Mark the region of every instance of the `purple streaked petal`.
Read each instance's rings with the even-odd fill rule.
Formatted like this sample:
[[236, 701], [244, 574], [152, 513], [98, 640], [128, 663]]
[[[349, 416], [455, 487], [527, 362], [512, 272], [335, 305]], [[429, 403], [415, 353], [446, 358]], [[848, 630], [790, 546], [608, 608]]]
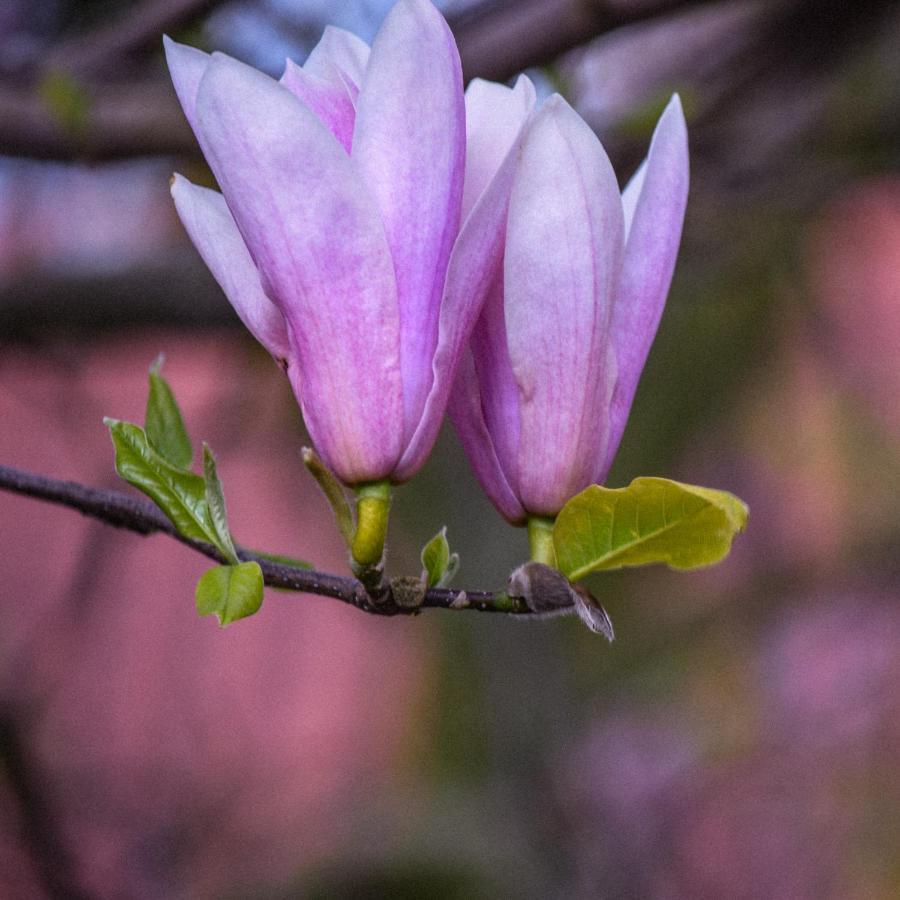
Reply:
[[350, 84], [354, 97], [362, 83], [369, 60], [370, 48], [363, 40], [350, 32], [334, 26], [327, 26], [320, 40], [310, 53], [303, 67], [310, 74], [326, 81], [330, 80], [335, 67]]
[[346, 483], [387, 477], [393, 470], [401, 450], [402, 390], [399, 375], [399, 323], [393, 267], [378, 211], [346, 152], [315, 115], [285, 88], [252, 68], [216, 54], [203, 76], [197, 96], [197, 116], [206, 156], [258, 269], [266, 292], [286, 318], [298, 369], [292, 379], [299, 389], [308, 428], [320, 454]]
[[490, 432], [484, 420], [478, 380], [470, 351], [466, 350], [461, 358], [457, 376], [448, 406], [449, 415], [460, 440], [467, 452], [467, 456], [479, 482], [493, 504], [507, 520], [514, 524], [520, 524], [526, 519], [526, 513], [508, 482], [495, 452]]
[[308, 107], [332, 133], [349, 154], [352, 142], [355, 117], [355, 107], [347, 88], [339, 79], [337, 84], [319, 78], [288, 60], [280, 82]]
[[405, 443], [410, 441], [420, 421], [432, 381], [432, 362], [438, 338], [438, 314], [451, 247], [458, 231], [465, 151], [465, 119], [460, 62], [453, 37], [441, 14], [426, 0], [400, 0], [388, 15], [375, 40], [358, 100], [352, 156], [380, 211], [395, 269], [400, 316]]
[[620, 277], [624, 232], [622, 204], [614, 172], [596, 135], [558, 94], [547, 101], [526, 129], [521, 161], [511, 193], [505, 262], [505, 314], [511, 363], [519, 389], [521, 425], [517, 477], [520, 500], [531, 514], [555, 515], [570, 496], [590, 483], [599, 456], [605, 456], [605, 401], [608, 397], [607, 339], [613, 292]]
[[281, 313], [263, 291], [259, 275], [223, 197], [216, 191], [198, 186], [179, 175], [174, 176], [171, 192], [177, 211], [188, 234], [209, 269], [246, 327], [277, 361], [287, 361], [291, 358], [285, 321]]
[[174, 41], [164, 34], [163, 42], [166, 59], [175, 90], [186, 117], [193, 130], [197, 133], [195, 109], [197, 93], [201, 79], [211, 60], [210, 55], [197, 49]]
[[618, 379], [611, 406], [608, 452], [594, 479], [601, 482], [611, 465], [625, 427], [639, 379], [662, 314], [674, 270], [686, 205], [689, 182], [689, 168], [687, 131], [680, 100], [674, 95], [656, 126], [647, 158], [624, 191], [623, 202], [628, 232], [622, 272], [611, 323], [611, 338], [618, 362]]
[[462, 203], [462, 220], [464, 221], [496, 172], [536, 102], [534, 86], [527, 76], [521, 75], [512, 89], [498, 83], [476, 79], [469, 84], [465, 94], [467, 144], [466, 149], [465, 178]]
[[[502, 329], [502, 263], [509, 198], [521, 139], [521, 132], [507, 148], [506, 158], [464, 224], [451, 254], [440, 312], [438, 341], [432, 365], [433, 379], [420, 421], [401, 459], [396, 475], [398, 481], [411, 477], [424, 461], [438, 433], [461, 354], [471, 333], [474, 348], [484, 342], [472, 332], [486, 299], [492, 292], [496, 295]], [[505, 336], [501, 335], [497, 354], [491, 353], [490, 359], [499, 364], [502, 352], [510, 387], [504, 396], [511, 396], [515, 403], [515, 387], [506, 355]], [[482, 394], [492, 396], [482, 385]], [[514, 422], [517, 436], [518, 424], [517, 417]], [[490, 328], [481, 329], [491, 335]]]
[[518, 473], [518, 455], [521, 425], [519, 388], [513, 371], [506, 331], [502, 266], [501, 261], [500, 271], [489, 291], [483, 309], [469, 341], [480, 385], [482, 410], [499, 461], [512, 488], [517, 491]]

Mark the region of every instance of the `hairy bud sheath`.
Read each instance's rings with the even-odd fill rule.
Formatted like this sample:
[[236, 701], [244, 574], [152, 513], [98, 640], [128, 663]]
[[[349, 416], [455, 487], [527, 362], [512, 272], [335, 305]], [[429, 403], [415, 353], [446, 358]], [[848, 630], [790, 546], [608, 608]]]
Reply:
[[508, 580], [507, 594], [510, 598], [522, 600], [533, 614], [546, 618], [575, 613], [591, 631], [603, 635], [610, 643], [615, 639], [614, 627], [608, 614], [591, 592], [583, 585], [571, 583], [561, 572], [540, 562], [530, 561], [513, 570]]

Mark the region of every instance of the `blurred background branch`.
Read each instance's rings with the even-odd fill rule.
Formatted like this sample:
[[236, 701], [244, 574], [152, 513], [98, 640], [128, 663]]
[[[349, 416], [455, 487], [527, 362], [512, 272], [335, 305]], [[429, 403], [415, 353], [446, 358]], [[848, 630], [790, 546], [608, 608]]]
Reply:
[[44, 71], [63, 71], [77, 79], [96, 78], [120, 72], [124, 63], [137, 51], [158, 50], [161, 35], [191, 24], [224, 0], [144, 0], [138, 2], [115, 18], [81, 34], [63, 40], [49, 51], [41, 62]]
[[[222, 0], [145, 0], [110, 22], [106, 21], [86, 33], [64, 38], [18, 69], [12, 84], [0, 85], [0, 153], [47, 159], [83, 159], [97, 161], [151, 155], [198, 156], [199, 151], [164, 72], [148, 73], [139, 58], [149, 50], [158, 52], [161, 34], [192, 23]], [[496, 0], [471, 5], [449, 20], [458, 40], [466, 78], [481, 77], [504, 81], [527, 68], [545, 64], [563, 53], [621, 25], [643, 21], [699, 4], [702, 0], [609, 0], [528, 0], [521, 2]], [[67, 78], [84, 95], [87, 106], [82, 124], [76, 129], [67, 126], [41, 89], [49, 76]], [[105, 82], [104, 75], [137, 69], [136, 78], [113, 86]]]
[[673, 14], [719, 0], [489, 0], [472, 5], [449, 19], [460, 48], [460, 53], [466, 78], [479, 77], [506, 82], [521, 71], [551, 63], [563, 54], [617, 28]]
[[[202, 180], [210, 178], [165, 72], [158, 36], [166, 28], [212, 50], [218, 46], [278, 73], [284, 54], [302, 58], [322, 28], [316, 13], [273, 0], [220, 7], [212, 0], [150, 0], [130, 6], [112, 5], [103, 16], [91, 4], [72, 2], [73, 13], [19, 39], [0, 31], [0, 157], [0, 194], [6, 230], [28, 238], [19, 242], [25, 261], [0, 256], [0, 329], [10, 334], [47, 326], [116, 328], [126, 323], [235, 324], [236, 320], [187, 243], [173, 238], [171, 213], [158, 186], [176, 166]], [[812, 167], [802, 142], [826, 116], [839, 125], [823, 135], [828, 141], [883, 146], [900, 135], [889, 82], [865, 80], [873, 53], [887, 53], [900, 30], [895, 3], [885, 0], [848, 4], [832, 0], [608, 0], [602, 3], [585, 0], [487, 0], [448, 6], [468, 75], [505, 79], [526, 68], [544, 65], [547, 82], [565, 88], [601, 135], [623, 179], [635, 169], [644, 151], [647, 129], [666, 91], [681, 89], [690, 121], [695, 186], [709, 195], [726, 190], [739, 202], [768, 192], [801, 209], [827, 194], [847, 175], [828, 149], [811, 148], [819, 157]], [[29, 208], [60, 206], [72, 193], [71, 182], [107, 179], [124, 190], [126, 171], [131, 193], [156, 191], [156, 203], [137, 196], [118, 198], [117, 243], [122, 243], [141, 217], [149, 226], [124, 254], [107, 253], [112, 265], [105, 271], [67, 269], [61, 278], [45, 264], [21, 280], [14, 273], [26, 267], [30, 241], [47, 250], [54, 233], [41, 223], [18, 219]], [[53, 168], [58, 185], [46, 199], [34, 196], [50, 182], [40, 161], [89, 163], [93, 168]], [[192, 292], [193, 304], [178, 303], [169, 289], [174, 279]], [[261, 50], [247, 35], [269, 35], [284, 50]], [[864, 93], [853, 99], [842, 95], [850, 78], [859, 79]], [[221, 31], [220, 20], [239, 24]], [[695, 190], [694, 206], [706, 202]]]
[[42, 87], [46, 82], [25, 86], [0, 85], [0, 153], [36, 159], [101, 161], [158, 155], [192, 156], [198, 154], [196, 143], [168, 84], [161, 80], [98, 85], [73, 81], [73, 89], [83, 95], [87, 107], [83, 119], [76, 124], [65, 121], [47, 99]]
[[[0, 153], [43, 159], [108, 160], [160, 154], [196, 158], [199, 152], [158, 58], [160, 34], [192, 24], [222, 0], [147, 0], [75, 36], [64, 35], [8, 67], [0, 87]], [[830, 0], [794, 0], [776, 3], [709, 0], [488, 0], [449, 11], [467, 78], [482, 77], [503, 81], [526, 69], [550, 63], [566, 53], [620, 27], [680, 15], [703, 6], [756, 10], [755, 34], [745, 34], [746, 50], [732, 88], [740, 90], [788, 57], [791, 68], [828, 72], [836, 59], [882, 22], [895, 6], [888, 0], [848, 4]], [[84, 97], [86, 108], [80, 128], [69, 127], [47, 96], [47, 79], [64, 77]], [[726, 45], [717, 50], [725, 62], [733, 48]], [[717, 60], [707, 58], [697, 61], [706, 69]]]

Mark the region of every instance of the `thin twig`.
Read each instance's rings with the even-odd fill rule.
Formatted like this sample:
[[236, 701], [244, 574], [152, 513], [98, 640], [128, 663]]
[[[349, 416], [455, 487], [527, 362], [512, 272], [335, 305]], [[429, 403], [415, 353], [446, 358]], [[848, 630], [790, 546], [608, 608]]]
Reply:
[[[111, 525], [145, 535], [164, 533], [217, 562], [226, 562], [218, 550], [210, 544], [182, 536], [160, 510], [149, 501], [117, 491], [94, 488], [75, 482], [56, 479], [0, 464], [0, 489], [69, 507]], [[529, 610], [522, 604], [510, 609], [510, 600], [504, 595], [489, 591], [458, 591], [450, 589], [428, 590], [420, 606], [412, 608], [402, 606], [389, 597], [386, 602], [374, 603], [360, 583], [354, 578], [276, 563], [238, 546], [238, 556], [244, 561], [258, 561], [267, 585], [287, 590], [332, 597], [366, 612], [381, 615], [416, 614], [420, 608], [472, 609], [484, 612], [504, 612], [519, 615], [529, 615]]]

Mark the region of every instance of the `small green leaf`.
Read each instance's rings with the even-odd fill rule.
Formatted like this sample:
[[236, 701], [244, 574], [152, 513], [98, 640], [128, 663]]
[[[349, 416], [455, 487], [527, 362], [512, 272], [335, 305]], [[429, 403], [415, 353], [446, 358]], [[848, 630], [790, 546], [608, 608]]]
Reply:
[[627, 488], [613, 489], [592, 485], [571, 499], [558, 515], [553, 534], [559, 568], [570, 580], [577, 580], [592, 572], [653, 563], [666, 563], [673, 568], [688, 569], [710, 565], [719, 561], [729, 553], [733, 537], [746, 526], [748, 511], [742, 500], [727, 492], [688, 485], [661, 478], [637, 477]]
[[263, 602], [263, 589], [264, 585], [262, 572], [257, 562], [246, 562], [235, 565], [218, 566], [205, 572], [198, 582], [195, 593], [196, 607], [199, 615], [215, 614], [222, 627], [257, 612]]
[[311, 563], [285, 555], [266, 552], [255, 550], [250, 550], [253, 555], [272, 562], [278, 564], [300, 569], [312, 569], [313, 565]]
[[421, 561], [424, 568], [423, 578], [429, 588], [436, 587], [445, 587], [452, 579], [459, 567], [459, 558], [457, 554], [451, 554], [446, 536], [446, 527], [443, 527], [423, 548], [421, 554]]
[[143, 429], [131, 423], [105, 418], [104, 422], [109, 427], [116, 454], [116, 470], [121, 477], [151, 498], [170, 519], [182, 535], [218, 546], [218, 536], [206, 499], [206, 486], [203, 478], [172, 465], [156, 452], [150, 444]]
[[441, 580], [448, 566], [450, 554], [449, 546], [446, 536], [446, 527], [443, 527], [437, 534], [430, 539], [422, 549], [420, 558], [425, 572], [425, 577], [428, 587], [433, 587]]
[[235, 547], [228, 524], [223, 489], [217, 474], [215, 459], [208, 445], [204, 442], [203, 453], [205, 492], [206, 501], [217, 536], [216, 544], [223, 553], [227, 561], [233, 564], [239, 563]]
[[153, 448], [172, 465], [184, 469], [189, 469], [193, 456], [193, 451], [180, 410], [170, 387], [159, 372], [164, 358], [160, 356], [151, 367], [149, 374], [150, 385], [145, 418], [145, 431]]

